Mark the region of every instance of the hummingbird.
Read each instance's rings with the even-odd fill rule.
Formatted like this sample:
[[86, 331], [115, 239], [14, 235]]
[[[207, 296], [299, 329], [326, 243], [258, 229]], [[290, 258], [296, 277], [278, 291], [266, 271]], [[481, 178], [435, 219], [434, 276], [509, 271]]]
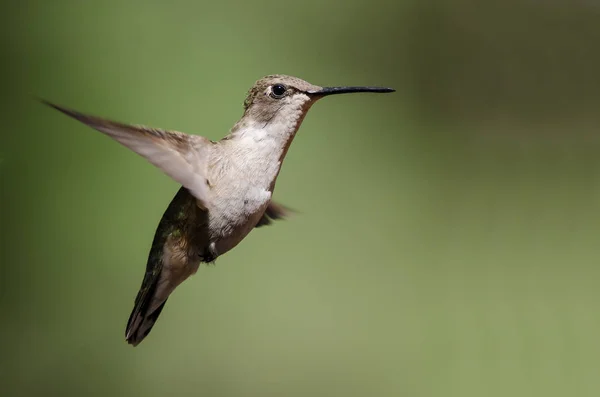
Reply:
[[139, 125], [131, 125], [86, 114], [42, 100], [47, 105], [107, 135], [152, 163], [181, 186], [160, 220], [153, 239], [143, 280], [126, 327], [125, 340], [135, 347], [150, 333], [168, 298], [181, 283], [197, 271], [201, 263], [214, 263], [216, 259], [238, 245], [255, 228], [270, 225], [273, 221], [286, 218], [291, 212], [289, 208], [271, 200], [275, 184], [288, 149], [309, 109], [318, 100], [329, 95], [360, 92], [389, 93], [396, 90], [382, 87], [320, 87], [295, 77], [283, 75], [268, 75], [255, 82], [245, 97], [243, 115], [224, 138], [214, 141], [198, 135], [191, 135], [176, 131]]

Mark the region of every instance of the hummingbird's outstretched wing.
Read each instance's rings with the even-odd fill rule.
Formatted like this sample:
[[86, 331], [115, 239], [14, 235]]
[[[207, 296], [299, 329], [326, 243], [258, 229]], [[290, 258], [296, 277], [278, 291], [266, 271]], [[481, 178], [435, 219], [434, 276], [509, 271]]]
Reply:
[[268, 206], [263, 215], [255, 227], [257, 228], [266, 225], [270, 225], [274, 219], [275, 220], [283, 219], [289, 216], [296, 211], [289, 208], [280, 204], [273, 202], [271, 202]]
[[125, 124], [85, 114], [42, 100], [42, 102], [79, 121], [109, 136], [140, 155], [159, 168], [166, 174], [188, 189], [204, 208], [207, 208], [208, 197], [207, 199], [208, 185], [206, 175], [207, 153], [212, 142], [204, 137], [142, 126]]

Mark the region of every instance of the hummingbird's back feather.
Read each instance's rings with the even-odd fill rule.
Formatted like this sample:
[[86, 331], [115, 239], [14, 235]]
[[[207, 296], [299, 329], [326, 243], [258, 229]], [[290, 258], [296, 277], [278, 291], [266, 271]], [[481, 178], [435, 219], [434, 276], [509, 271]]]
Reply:
[[148, 160], [169, 176], [187, 188], [200, 202], [206, 209], [208, 204], [208, 196], [207, 161], [213, 142], [203, 137], [196, 135], [190, 135], [180, 132], [126, 124], [88, 115], [42, 100], [47, 105], [109, 136]]

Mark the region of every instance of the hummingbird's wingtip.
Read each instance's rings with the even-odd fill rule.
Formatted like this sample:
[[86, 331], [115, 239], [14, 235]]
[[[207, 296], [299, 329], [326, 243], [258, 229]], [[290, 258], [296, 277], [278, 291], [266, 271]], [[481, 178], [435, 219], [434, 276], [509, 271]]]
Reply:
[[53, 105], [51, 102], [46, 99], [42, 97], [37, 95], [33, 95], [32, 98], [34, 100], [50, 106]]
[[47, 100], [41, 97], [37, 96], [33, 96], [32, 98], [33, 100], [49, 106], [52, 104]]
[[60, 111], [64, 112], [66, 110], [65, 109], [58, 105], [43, 98], [35, 95], [33, 99], [45, 105]]
[[74, 118], [80, 121], [85, 123], [85, 119], [90, 117], [79, 112], [63, 106], [57, 104], [40, 97], [36, 97], [37, 100], [41, 102], [41, 103], [50, 107], [66, 115]]

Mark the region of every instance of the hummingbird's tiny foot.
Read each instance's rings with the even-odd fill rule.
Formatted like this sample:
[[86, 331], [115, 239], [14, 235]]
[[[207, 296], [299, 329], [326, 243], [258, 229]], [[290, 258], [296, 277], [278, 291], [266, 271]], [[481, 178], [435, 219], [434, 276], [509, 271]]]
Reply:
[[204, 262], [208, 264], [214, 264], [216, 259], [218, 255], [215, 248], [215, 242], [211, 243], [207, 249], [207, 250], [200, 254], [200, 255], [202, 262]]
[[216, 257], [208, 253], [204, 253], [203, 255], [200, 255], [201, 261], [207, 264], [214, 264]]

